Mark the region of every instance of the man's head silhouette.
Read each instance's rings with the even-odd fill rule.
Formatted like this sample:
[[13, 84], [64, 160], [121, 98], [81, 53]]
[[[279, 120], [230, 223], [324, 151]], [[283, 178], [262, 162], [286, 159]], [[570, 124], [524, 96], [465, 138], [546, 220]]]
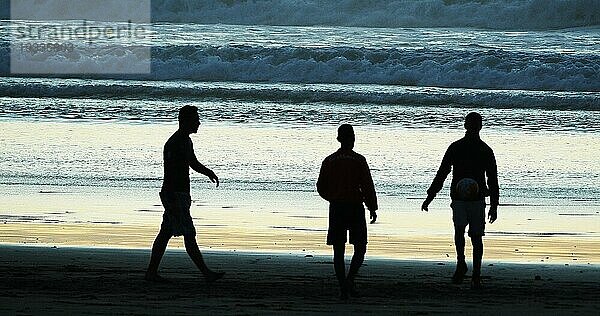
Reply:
[[464, 126], [467, 131], [473, 133], [477, 133], [481, 130], [482, 126], [482, 118], [480, 114], [476, 112], [470, 112], [465, 118]]
[[184, 105], [179, 111], [178, 117], [179, 125], [179, 129], [186, 132], [191, 133], [196, 133], [200, 124], [199, 120], [198, 109], [196, 106]]
[[355, 135], [353, 129], [353, 127], [349, 124], [342, 124], [338, 129], [338, 134], [337, 139], [341, 144], [342, 148], [347, 148], [352, 149], [354, 145], [355, 139]]

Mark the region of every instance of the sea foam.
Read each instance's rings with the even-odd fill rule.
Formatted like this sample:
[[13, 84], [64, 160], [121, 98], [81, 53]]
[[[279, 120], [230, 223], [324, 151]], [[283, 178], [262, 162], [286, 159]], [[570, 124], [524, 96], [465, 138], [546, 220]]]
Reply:
[[[581, 91], [600, 92], [600, 55], [588, 53], [570, 54], [509, 51], [497, 49], [471, 51], [454, 49], [378, 49], [343, 47], [318, 48], [288, 47], [215, 46], [176, 45], [154, 48], [152, 52], [152, 70], [150, 74], [130, 75], [104, 75], [84, 74], [79, 77], [99, 78], [171, 80], [285, 83], [320, 83], [371, 84], [457, 88], [534, 90], [541, 91]], [[31, 59], [30, 67], [43, 73], [44, 67], [57, 68], [60, 63], [81, 63], [85, 68], [107, 73], [106, 69], [112, 69], [118, 74], [120, 67], [144, 60], [137, 60], [134, 51], [126, 53], [109, 49], [99, 53], [97, 58], [80, 58], [78, 54], [38, 56], [17, 56]], [[6, 57], [10, 50], [4, 46], [0, 53]], [[3, 72], [9, 75], [6, 67]]]

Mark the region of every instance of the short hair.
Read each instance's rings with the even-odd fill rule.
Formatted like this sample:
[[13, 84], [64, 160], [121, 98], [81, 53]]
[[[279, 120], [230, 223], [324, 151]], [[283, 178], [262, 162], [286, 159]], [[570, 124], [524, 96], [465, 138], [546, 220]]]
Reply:
[[354, 131], [352, 125], [348, 124], [342, 124], [338, 129], [338, 133], [337, 140], [341, 142], [350, 141], [354, 141], [355, 137]]
[[482, 126], [482, 117], [479, 113], [475, 112], [470, 112], [465, 118], [464, 126], [467, 131], [477, 131], [481, 130]]
[[198, 115], [198, 109], [196, 106], [186, 105], [179, 110], [178, 119], [180, 125], [187, 123], [191, 118], [199, 116]]

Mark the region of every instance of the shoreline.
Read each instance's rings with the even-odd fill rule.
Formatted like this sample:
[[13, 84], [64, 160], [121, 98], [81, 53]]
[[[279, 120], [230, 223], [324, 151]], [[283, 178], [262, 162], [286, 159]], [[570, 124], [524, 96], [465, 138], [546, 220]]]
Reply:
[[[0, 224], [0, 244], [27, 245], [43, 245], [61, 247], [69, 246], [82, 247], [105, 247], [117, 249], [150, 249], [158, 230], [157, 226], [141, 226], [86, 224], [59, 225], [55, 224], [17, 223]], [[594, 236], [589, 237], [556, 235], [552, 237], [510, 236], [491, 235], [484, 237], [484, 261], [496, 261], [522, 263], [585, 264], [596, 265], [600, 264], [600, 239]], [[325, 232], [284, 230], [256, 230], [250, 231], [233, 227], [203, 226], [198, 231], [197, 239], [202, 251], [219, 251], [236, 252], [317, 255], [327, 255], [331, 253], [330, 247], [325, 244]], [[452, 261], [455, 255], [451, 230], [445, 234], [435, 235], [393, 236], [370, 232], [367, 256], [395, 260], [413, 260]], [[172, 238], [169, 244], [169, 249], [183, 249], [183, 241], [182, 237]], [[471, 246], [467, 237], [466, 254], [470, 258]]]
[[47, 315], [70, 314], [195, 314], [202, 313], [225, 314], [307, 314], [340, 313], [415, 314], [459, 313], [496, 315], [520, 312], [530, 314], [568, 314], [595, 315], [600, 307], [600, 295], [596, 290], [600, 284], [600, 269], [594, 265], [512, 264], [492, 261], [483, 267], [484, 290], [478, 291], [470, 290], [468, 280], [459, 286], [449, 283], [455, 265], [428, 261], [383, 260], [367, 257], [357, 280], [357, 285], [363, 296], [346, 302], [340, 301], [330, 256], [305, 257], [281, 254], [257, 254], [207, 251], [205, 259], [210, 268], [227, 272], [225, 278], [213, 284], [206, 284], [185, 252], [167, 250], [160, 269], [162, 276], [174, 283], [158, 284], [145, 282], [142, 277], [150, 254], [149, 250], [29, 247], [0, 245], [0, 271], [6, 280], [0, 284], [0, 314], [42, 314]]
[[[332, 253], [310, 253], [293, 251], [275, 250], [257, 251], [253, 250], [223, 249], [215, 249], [211, 248], [205, 249], [201, 248], [202, 256], [221, 255], [233, 255], [265, 257], [274, 256], [284, 256], [298, 258], [311, 258], [320, 257], [332, 259]], [[146, 247], [125, 247], [103, 246], [75, 245], [68, 245], [30, 244], [5, 243], [0, 243], [0, 249], [5, 248], [37, 248], [60, 249], [78, 251], [100, 251], [147, 252], [150, 256], [151, 246]], [[590, 267], [600, 269], [600, 263], [582, 262], [550, 262], [513, 261], [498, 259], [490, 259], [483, 257], [483, 266], [490, 264], [504, 264], [513, 266], [555, 266]], [[368, 250], [364, 260], [368, 260], [395, 263], [429, 263], [437, 265], [455, 265], [456, 259], [446, 257], [437, 259], [433, 258], [405, 258], [389, 257], [370, 254]], [[184, 247], [174, 247], [168, 246], [167, 252], [180, 255], [187, 256]], [[352, 244], [346, 244], [346, 260], [350, 260], [352, 253]], [[471, 254], [466, 255], [466, 261], [470, 266], [472, 262]]]

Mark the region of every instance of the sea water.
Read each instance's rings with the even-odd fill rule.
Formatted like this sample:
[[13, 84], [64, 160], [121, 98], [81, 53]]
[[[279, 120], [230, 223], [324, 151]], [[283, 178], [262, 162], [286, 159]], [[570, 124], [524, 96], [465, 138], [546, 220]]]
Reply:
[[[159, 225], [162, 208], [158, 198], [162, 177], [162, 145], [176, 129], [177, 110], [188, 103], [198, 107], [202, 123], [197, 134], [191, 135], [198, 159], [221, 177], [221, 187], [215, 188], [204, 176], [192, 173], [193, 214], [199, 225], [224, 225], [250, 231], [260, 228], [275, 234], [282, 230], [323, 231], [326, 227], [327, 204], [314, 191], [321, 160], [337, 149], [336, 128], [341, 122], [354, 124], [357, 137], [355, 150], [367, 158], [380, 200], [380, 224], [371, 230], [380, 235], [449, 234], [450, 225], [448, 183], [431, 206], [433, 215], [419, 213], [420, 204], [448, 145], [463, 135], [462, 121], [469, 111], [478, 111], [484, 118], [482, 137], [494, 150], [498, 164], [500, 188], [500, 220], [489, 228], [491, 234], [541, 236], [571, 233], [598, 239], [600, 226], [600, 4], [596, 1], [334, 1], [293, 3], [282, 1], [241, 2], [160, 0], [153, 2], [152, 36], [143, 44], [152, 51], [151, 74], [103, 75], [10, 74], [8, 40], [0, 41], [0, 132], [0, 219], [7, 223]], [[92, 59], [79, 60], [89, 69], [104, 69], [135, 61], [137, 47], [127, 51], [108, 49]], [[8, 39], [13, 28], [40, 23], [36, 21], [0, 21], [1, 38]], [[62, 56], [37, 56], [40, 69], [66, 60], [77, 61], [76, 53]], [[85, 49], [84, 39], [74, 49]]]

